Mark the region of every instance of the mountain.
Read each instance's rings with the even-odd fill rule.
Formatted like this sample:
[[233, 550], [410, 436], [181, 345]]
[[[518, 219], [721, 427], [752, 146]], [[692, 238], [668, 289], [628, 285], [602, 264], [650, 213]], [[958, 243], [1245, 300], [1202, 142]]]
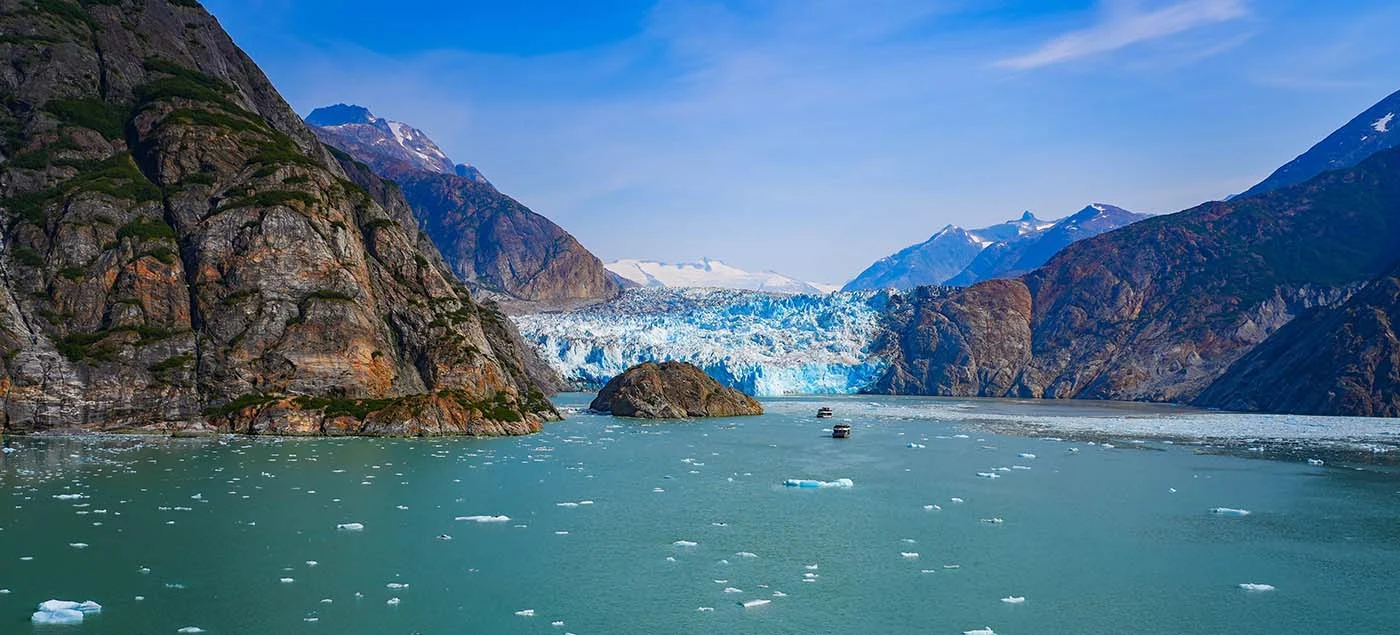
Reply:
[[1400, 91], [1393, 93], [1350, 121], [1304, 153], [1278, 169], [1265, 180], [1246, 191], [1240, 196], [1250, 196], [1304, 182], [1324, 172], [1351, 167], [1375, 153], [1400, 145], [1400, 121], [1395, 120], [1400, 113]]
[[886, 336], [876, 349], [891, 365], [872, 390], [887, 393], [1114, 399], [1191, 402], [1247, 353], [1293, 319], [1318, 306], [1334, 306], [1394, 264], [1400, 242], [1400, 148], [1380, 152], [1349, 169], [1325, 173], [1303, 184], [1152, 218], [1068, 246], [1038, 270], [1015, 280], [983, 282], [963, 290], [923, 289], [891, 301]]
[[6, 432], [55, 429], [236, 432], [262, 434], [523, 434], [558, 416], [530, 374], [540, 366], [495, 306], [475, 303], [429, 240], [421, 238], [409, 208], [395, 189], [369, 173], [352, 174], [322, 146], [257, 67], [196, 2], [47, 0], [0, 12], [0, 47], [9, 64], [0, 78], [0, 277], [0, 426]]
[[453, 272], [476, 290], [490, 294], [504, 294], [507, 298], [539, 303], [551, 303], [613, 298], [622, 287], [605, 269], [602, 262], [559, 226], [497, 190], [475, 168], [452, 162], [427, 135], [408, 125], [377, 118], [364, 107], [339, 105], [317, 109], [306, 118], [314, 133], [325, 143], [366, 166], [378, 176], [395, 181], [417, 217], [419, 225], [445, 257]]
[[782, 295], [744, 290], [652, 287], [625, 290], [617, 299], [568, 311], [536, 313], [512, 316], [525, 340], [534, 346], [560, 375], [576, 386], [596, 389], [638, 362], [675, 360], [691, 362], [725, 385], [759, 396], [854, 393], [870, 385], [882, 372], [886, 364], [870, 352], [879, 333], [886, 292], [836, 293], [824, 295]]
[[1015, 277], [1036, 269], [1070, 244], [1128, 225], [1148, 217], [1149, 215], [1130, 212], [1111, 205], [1095, 203], [1046, 227], [1022, 234], [1014, 238], [991, 244], [983, 250], [957, 275], [946, 280], [945, 285], [966, 286], [982, 280]]
[[1400, 417], [1400, 261], [1385, 276], [1371, 282], [1344, 304], [1313, 310], [1288, 323], [1234, 364], [1195, 400], [1196, 405], [1229, 409], [1317, 415], [1349, 415]]
[[1019, 219], [980, 229], [970, 230], [948, 225], [923, 242], [906, 248], [873, 264], [844, 286], [843, 291], [883, 289], [896, 289], [905, 290], [924, 285], [941, 284], [963, 271], [985, 249], [994, 244], [1006, 241], [1047, 228], [1052, 224], [1036, 218], [1031, 212], [1027, 211]]
[[806, 282], [774, 272], [749, 272], [714, 259], [704, 258], [698, 262], [685, 262], [673, 264], [643, 260], [625, 259], [607, 263], [606, 268], [611, 272], [641, 287], [743, 289], [785, 294], [824, 294], [835, 290], [835, 286]]

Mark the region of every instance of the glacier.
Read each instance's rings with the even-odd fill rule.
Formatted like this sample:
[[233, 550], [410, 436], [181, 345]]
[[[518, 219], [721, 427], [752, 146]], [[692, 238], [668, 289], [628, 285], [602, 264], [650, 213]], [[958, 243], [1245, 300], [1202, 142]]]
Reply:
[[512, 316], [521, 334], [562, 377], [577, 386], [597, 388], [636, 363], [648, 361], [686, 361], [695, 364], [722, 383], [755, 396], [806, 394], [853, 394], [874, 383], [887, 364], [870, 351], [881, 330], [881, 316], [890, 296], [883, 291], [805, 295], [787, 295], [741, 290], [706, 288], [644, 288], [628, 290], [615, 300], [569, 311], [538, 313]]

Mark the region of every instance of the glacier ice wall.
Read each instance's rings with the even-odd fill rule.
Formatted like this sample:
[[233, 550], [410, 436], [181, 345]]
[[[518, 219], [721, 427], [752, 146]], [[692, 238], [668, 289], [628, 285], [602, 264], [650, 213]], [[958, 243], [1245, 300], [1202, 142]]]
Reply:
[[874, 382], [886, 364], [869, 353], [880, 328], [880, 317], [889, 295], [883, 291], [790, 296], [740, 290], [642, 288], [628, 290], [616, 300], [571, 311], [513, 316], [521, 333], [567, 381], [596, 388], [638, 362], [675, 360], [692, 362], [721, 382], [757, 396], [854, 393]]

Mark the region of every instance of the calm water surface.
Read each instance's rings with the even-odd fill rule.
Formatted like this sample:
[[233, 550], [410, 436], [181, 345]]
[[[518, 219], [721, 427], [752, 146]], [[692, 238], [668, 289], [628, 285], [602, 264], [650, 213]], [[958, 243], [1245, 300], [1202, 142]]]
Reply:
[[[883, 416], [863, 398], [852, 440], [832, 440], [810, 412], [836, 400], [782, 399], [766, 401], [770, 414], [756, 418], [649, 424], [579, 414], [532, 437], [509, 439], [271, 439], [9, 438], [0, 470], [0, 633], [175, 633], [186, 626], [223, 633], [955, 633], [990, 627], [999, 635], [1042, 633], [1400, 633], [1400, 477], [1387, 468], [1215, 455], [1185, 444], [1113, 442], [1114, 446], [992, 434], [975, 425]], [[105, 609], [79, 626], [37, 627], [28, 622], [35, 603], [52, 598], [98, 601]], [[796, 489], [781, 485], [786, 479], [853, 480], [852, 488]], [[1072, 416], [1124, 416], [1086, 405]], [[1215, 507], [1248, 509], [1247, 517], [1211, 514]], [[1245, 592], [1240, 583], [1273, 584], [1274, 591]], [[560, 404], [581, 407], [589, 396], [565, 395]], [[910, 409], [922, 401], [878, 400]], [[741, 603], [759, 598], [772, 603], [745, 609]], [[457, 520], [507, 515], [505, 522]], [[337, 530], [343, 523], [362, 523], [362, 531]]]

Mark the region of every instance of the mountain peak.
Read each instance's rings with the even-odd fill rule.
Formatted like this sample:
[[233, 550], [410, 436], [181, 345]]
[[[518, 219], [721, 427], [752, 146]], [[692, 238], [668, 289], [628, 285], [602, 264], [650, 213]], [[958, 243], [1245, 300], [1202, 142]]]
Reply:
[[341, 103], [330, 106], [315, 109], [305, 118], [308, 123], [318, 126], [332, 126], [350, 124], [373, 124], [377, 119], [366, 107]]
[[609, 271], [642, 287], [686, 288], [691, 287], [741, 289], [784, 294], [822, 294], [836, 290], [834, 286], [808, 282], [770, 271], [756, 272], [747, 271], [713, 258], [705, 257], [697, 261], [669, 263], [635, 259], [624, 259], [611, 262], [605, 265]]
[[1352, 167], [1378, 152], [1400, 145], [1400, 127], [1394, 122], [1396, 113], [1400, 113], [1400, 90], [1378, 102], [1326, 137], [1304, 153], [1278, 169], [1266, 179], [1240, 195], [1249, 196], [1302, 183], [1324, 172]]
[[1023, 222], [1033, 222], [1039, 220], [1030, 210], [1025, 210], [1019, 220]]

